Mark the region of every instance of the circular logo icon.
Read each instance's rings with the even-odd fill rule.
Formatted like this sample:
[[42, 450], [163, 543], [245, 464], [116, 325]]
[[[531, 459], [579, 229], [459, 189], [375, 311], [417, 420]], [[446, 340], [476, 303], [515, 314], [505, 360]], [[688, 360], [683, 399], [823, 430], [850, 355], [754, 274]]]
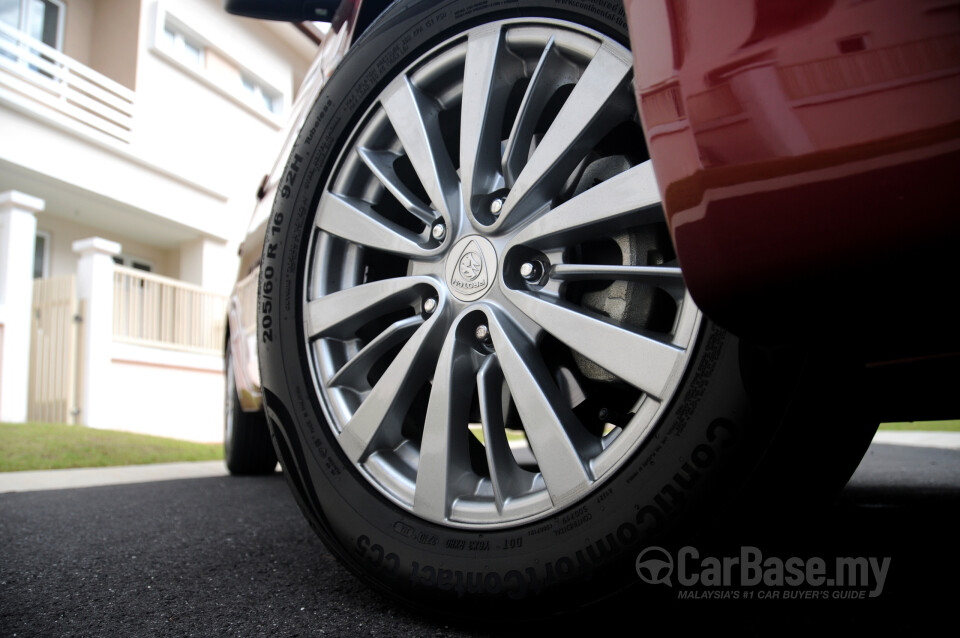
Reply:
[[665, 584], [672, 587], [670, 580], [674, 569], [673, 557], [663, 548], [656, 546], [650, 546], [642, 551], [637, 557], [635, 565], [636, 571], [640, 579], [649, 584]]
[[462, 301], [473, 301], [480, 298], [487, 292], [494, 282], [497, 268], [497, 256], [493, 245], [486, 239], [476, 234], [462, 238], [454, 245], [447, 257], [446, 272], [447, 284], [453, 296]]

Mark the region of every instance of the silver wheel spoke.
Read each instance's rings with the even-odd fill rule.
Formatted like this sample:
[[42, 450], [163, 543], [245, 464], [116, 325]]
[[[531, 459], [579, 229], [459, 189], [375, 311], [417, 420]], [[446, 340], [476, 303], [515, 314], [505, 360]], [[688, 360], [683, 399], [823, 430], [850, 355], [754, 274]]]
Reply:
[[348, 387], [362, 392], [371, 389], [367, 377], [373, 365], [388, 351], [408, 338], [423, 322], [423, 318], [419, 316], [414, 316], [394, 323], [364, 347], [351, 359], [345, 363], [329, 381], [329, 386], [337, 386]]
[[569, 245], [590, 237], [623, 230], [627, 225], [625, 218], [629, 217], [629, 225], [639, 225], [663, 221], [663, 212], [660, 206], [660, 198], [651, 163], [646, 162], [609, 179], [571, 199], [529, 223], [516, 234], [510, 245], [527, 245], [540, 248]]
[[529, 488], [533, 475], [519, 466], [511, 450], [506, 434], [504, 420], [503, 383], [504, 379], [497, 357], [494, 355], [487, 358], [477, 374], [478, 392], [486, 457], [491, 477], [497, 510], [502, 513], [505, 503], [510, 496], [520, 494]]
[[361, 245], [413, 258], [424, 258], [431, 253], [421, 245], [423, 238], [376, 213], [370, 204], [358, 199], [350, 198], [327, 192], [322, 197], [319, 204], [315, 223], [317, 227], [331, 234]]
[[429, 377], [435, 366], [445, 323], [439, 310], [411, 336], [341, 432], [338, 439], [347, 456], [354, 462], [360, 462], [376, 448], [395, 445], [401, 441], [400, 429], [403, 420], [419, 388]]
[[356, 330], [372, 319], [409, 305], [428, 294], [436, 295], [435, 290], [436, 282], [428, 277], [406, 277], [378, 281], [335, 292], [306, 303], [305, 332], [308, 338], [329, 337], [344, 339], [354, 338]]
[[579, 72], [575, 65], [558, 53], [555, 47], [555, 39], [551, 37], [530, 80], [505, 148], [502, 163], [502, 171], [508, 186], [513, 186], [528, 159], [533, 140], [535, 126], [550, 98], [556, 90], [566, 84], [573, 84], [578, 80]]
[[437, 215], [431, 210], [423, 206], [418, 199], [400, 179], [394, 168], [394, 162], [401, 156], [390, 151], [376, 151], [360, 147], [358, 154], [366, 165], [374, 174], [380, 182], [398, 201], [405, 209], [426, 224], [431, 224], [437, 219]]
[[382, 103], [385, 111], [433, 206], [449, 221], [459, 204], [459, 179], [445, 147], [439, 125], [439, 108], [432, 98], [425, 95], [405, 76], [401, 76], [391, 83], [384, 92]]
[[460, 494], [470, 489], [471, 477], [475, 481], [469, 458], [468, 437], [472, 436], [468, 429], [470, 406], [475, 371], [465, 344], [456, 338], [456, 329], [451, 329], [440, 353], [428, 404], [420, 452], [414, 501], [414, 512], [426, 518], [443, 519], [447, 517], [451, 503]]
[[471, 33], [468, 40], [464, 73], [464, 82], [461, 112], [460, 159], [460, 171], [463, 188], [464, 203], [468, 210], [472, 209], [471, 202], [475, 196], [489, 194], [503, 185], [499, 175], [500, 155], [500, 126], [512, 84], [523, 70], [519, 62], [504, 46], [502, 31], [497, 24]]
[[506, 323], [500, 321], [490, 312], [491, 335], [500, 365], [515, 402], [528, 439], [554, 506], [561, 507], [586, 492], [593, 479], [584, 461], [599, 452], [599, 442], [590, 438], [570, 409], [532, 343]]
[[655, 338], [629, 330], [589, 314], [564, 302], [548, 301], [529, 293], [513, 291], [510, 296], [512, 302], [548, 332], [572, 349], [584, 355], [608, 371], [641, 390], [657, 398], [663, 398], [676, 372], [683, 360], [684, 350]]
[[611, 99], [616, 91], [622, 90], [632, 68], [629, 57], [619, 53], [604, 44], [599, 50], [572, 91], [555, 119], [511, 188], [496, 226], [504, 227], [509, 218], [514, 225], [539, 208], [558, 190], [586, 153], [617, 119], [608, 117]]

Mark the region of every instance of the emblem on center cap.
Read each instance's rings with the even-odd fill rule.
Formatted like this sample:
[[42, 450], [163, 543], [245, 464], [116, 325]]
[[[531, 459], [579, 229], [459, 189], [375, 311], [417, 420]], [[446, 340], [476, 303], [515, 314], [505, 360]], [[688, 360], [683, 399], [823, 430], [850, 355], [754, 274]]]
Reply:
[[465, 249], [459, 261], [459, 272], [462, 278], [469, 282], [478, 278], [483, 272], [484, 261], [476, 241], [472, 241]]
[[483, 296], [491, 286], [495, 278], [497, 266], [497, 256], [492, 244], [482, 237], [474, 235], [462, 238], [449, 253], [446, 266], [446, 277], [450, 290], [455, 297], [463, 301], [472, 301]]

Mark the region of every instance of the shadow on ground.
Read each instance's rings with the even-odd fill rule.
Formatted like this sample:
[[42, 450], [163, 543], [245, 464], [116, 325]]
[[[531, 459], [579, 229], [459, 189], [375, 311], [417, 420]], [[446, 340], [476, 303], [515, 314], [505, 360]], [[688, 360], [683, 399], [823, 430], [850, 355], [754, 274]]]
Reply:
[[867, 600], [732, 600], [680, 599], [674, 591], [664, 589], [654, 606], [644, 602], [635, 588], [583, 611], [531, 624], [482, 627], [415, 614], [369, 590], [339, 565], [317, 539], [300, 514], [281, 475], [263, 478], [210, 478], [129, 485], [0, 495], [0, 636], [88, 636], [223, 635], [256, 636], [359, 635], [400, 636], [536, 634], [609, 633], [622, 624], [633, 634], [668, 631], [679, 636], [729, 626], [740, 635], [808, 634], [825, 629], [888, 633], [921, 629], [952, 615], [959, 567], [954, 522], [960, 501], [960, 451], [875, 445], [837, 504], [820, 512], [796, 512], [787, 519], [730, 526], [717, 534], [703, 555], [734, 556], [744, 544], [762, 549], [764, 556], [797, 557], [875, 556], [892, 559], [882, 595]]

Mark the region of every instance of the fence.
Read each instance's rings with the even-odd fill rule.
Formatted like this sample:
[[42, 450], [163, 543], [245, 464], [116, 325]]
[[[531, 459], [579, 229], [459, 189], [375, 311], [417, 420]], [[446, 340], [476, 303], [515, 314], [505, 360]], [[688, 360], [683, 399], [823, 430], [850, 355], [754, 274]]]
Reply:
[[45, 106], [73, 120], [129, 144], [134, 110], [134, 92], [55, 49], [27, 35], [0, 22], [0, 90], [10, 99], [33, 110], [40, 106]]
[[83, 315], [83, 309], [77, 302], [75, 280], [73, 276], [34, 280], [33, 290], [30, 365], [28, 392], [28, 419], [34, 421], [74, 423], [79, 412], [79, 398], [82, 394], [82, 377], [78, 363], [83, 344], [79, 324]]
[[220, 354], [222, 350], [227, 304], [227, 297], [213, 293], [193, 285], [130, 268], [116, 267], [114, 275], [114, 307], [113, 336], [116, 341], [209, 354]]

